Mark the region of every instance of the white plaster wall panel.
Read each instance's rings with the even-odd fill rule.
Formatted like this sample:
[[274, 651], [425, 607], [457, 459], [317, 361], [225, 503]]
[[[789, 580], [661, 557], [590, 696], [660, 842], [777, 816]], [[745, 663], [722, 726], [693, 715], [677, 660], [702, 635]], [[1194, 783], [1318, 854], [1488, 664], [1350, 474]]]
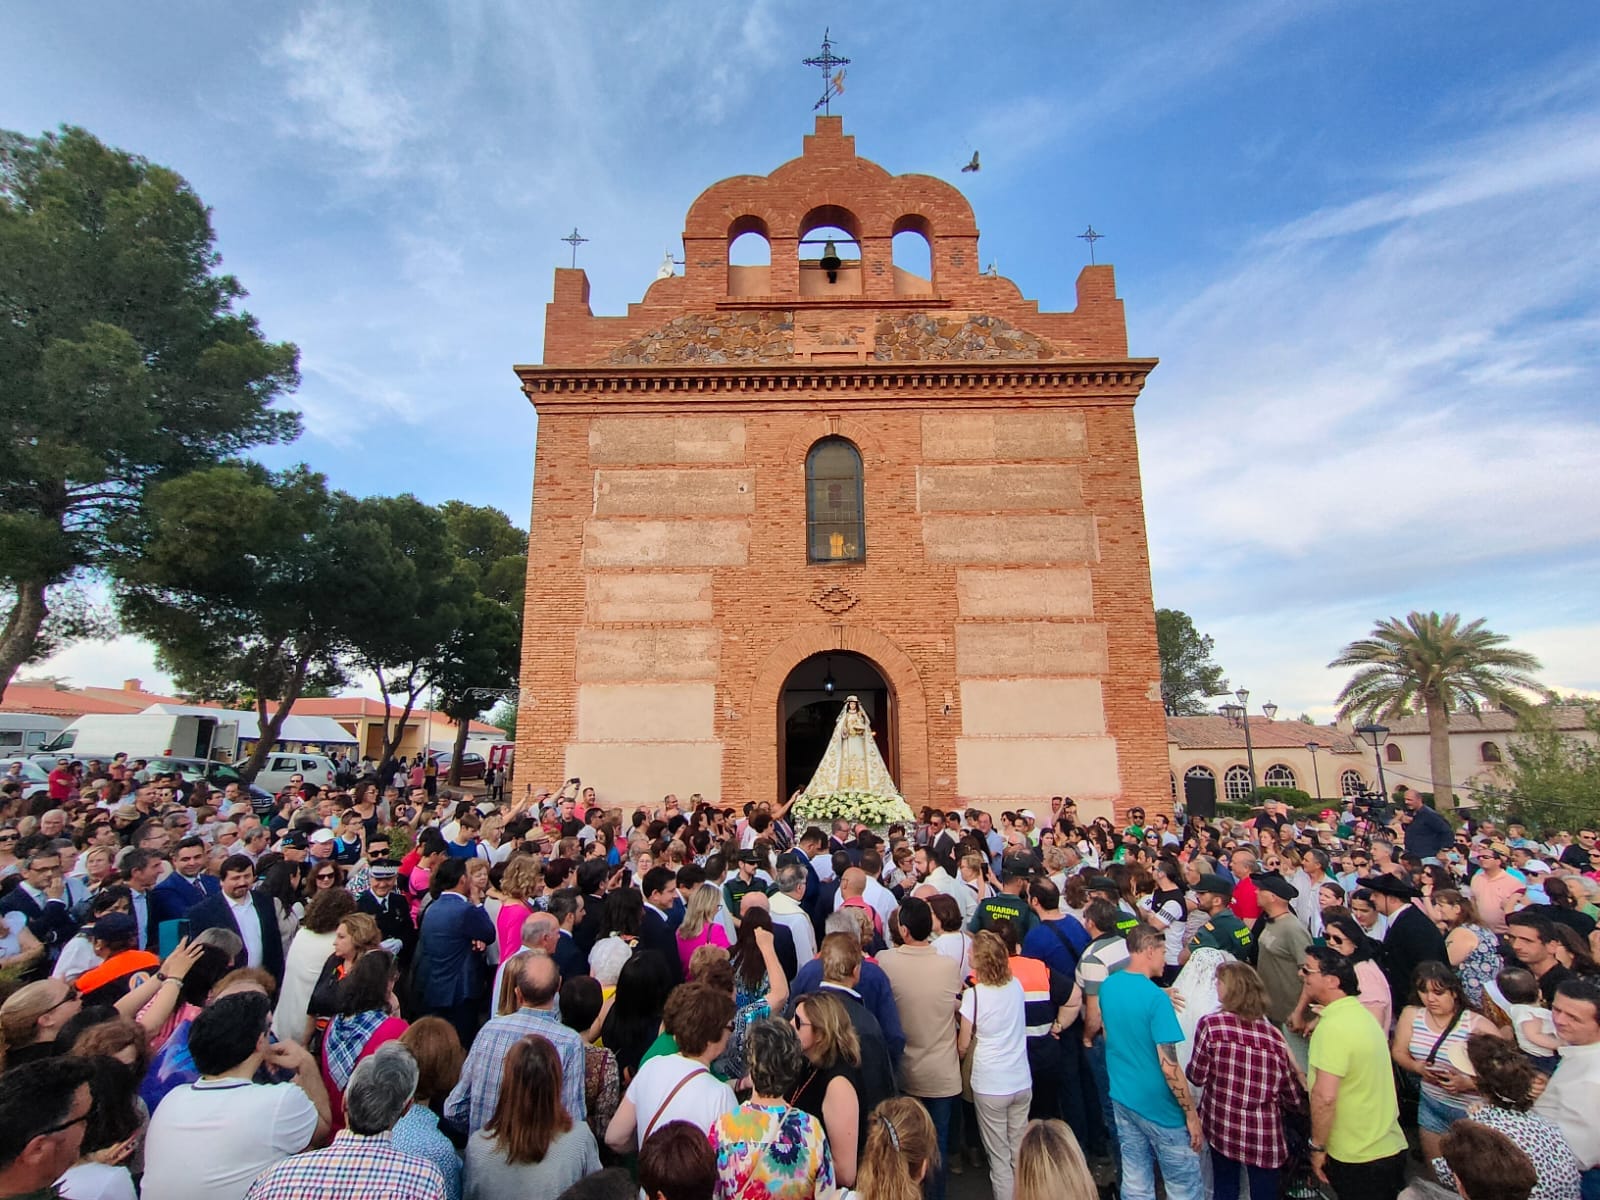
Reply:
[[582, 742], [608, 742], [660, 741], [677, 742], [711, 740], [714, 736], [714, 713], [715, 685], [709, 682], [672, 684], [584, 684], [578, 688], [578, 739]]
[[962, 568], [955, 573], [959, 616], [963, 618], [1042, 618], [1093, 616], [1093, 593], [1090, 569], [1082, 567], [1022, 568], [1004, 569]]
[[1061, 679], [967, 680], [960, 683], [962, 731], [967, 736], [1065, 736], [1105, 734], [1106, 726], [1101, 683], [1094, 679]]

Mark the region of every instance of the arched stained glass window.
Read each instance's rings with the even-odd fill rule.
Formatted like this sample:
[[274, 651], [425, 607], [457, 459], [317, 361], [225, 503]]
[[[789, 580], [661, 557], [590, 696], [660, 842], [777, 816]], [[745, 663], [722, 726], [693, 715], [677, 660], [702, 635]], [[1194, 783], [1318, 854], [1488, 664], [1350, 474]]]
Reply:
[[811, 562], [859, 561], [865, 558], [864, 494], [862, 458], [856, 447], [845, 438], [829, 437], [816, 442], [808, 453], [806, 463], [808, 557]]

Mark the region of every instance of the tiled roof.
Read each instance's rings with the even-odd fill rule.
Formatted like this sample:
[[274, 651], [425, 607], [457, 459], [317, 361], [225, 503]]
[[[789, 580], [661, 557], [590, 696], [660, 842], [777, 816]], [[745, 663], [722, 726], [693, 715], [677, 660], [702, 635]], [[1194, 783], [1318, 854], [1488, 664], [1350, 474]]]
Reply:
[[181, 704], [186, 702], [180, 697], [150, 692], [141, 689], [86, 686], [65, 690], [117, 706], [113, 709], [102, 709], [93, 711], [139, 713], [154, 704]]
[[145, 705], [134, 707], [105, 700], [89, 695], [83, 690], [59, 688], [37, 684], [13, 683], [6, 688], [4, 698], [0, 702], [0, 711], [28, 713], [67, 718], [74, 718], [88, 714], [128, 714], [140, 711]]
[[[1506, 733], [1516, 731], [1518, 718], [1512, 714], [1499, 710], [1486, 710], [1478, 714], [1466, 713], [1451, 713], [1449, 726], [1452, 733]], [[1537, 710], [1559, 730], [1573, 731], [1585, 729], [1586, 709], [1581, 705], [1548, 705]], [[1384, 722], [1393, 734], [1428, 734], [1427, 719], [1425, 715], [1415, 715]]]
[[[1316, 742], [1319, 747], [1333, 753], [1363, 753], [1362, 745], [1349, 734], [1337, 728], [1287, 720], [1268, 721], [1265, 717], [1251, 716], [1250, 721], [1251, 744], [1257, 749], [1303, 749], [1307, 743]], [[1245, 749], [1244, 729], [1223, 716], [1207, 716], [1166, 717], [1168, 741], [1185, 750]]]

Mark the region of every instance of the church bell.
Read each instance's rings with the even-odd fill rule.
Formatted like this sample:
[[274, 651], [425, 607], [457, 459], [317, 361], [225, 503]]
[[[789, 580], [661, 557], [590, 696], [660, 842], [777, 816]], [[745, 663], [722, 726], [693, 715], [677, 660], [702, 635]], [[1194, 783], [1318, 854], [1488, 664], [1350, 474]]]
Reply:
[[836, 283], [839, 270], [842, 264], [833, 239], [828, 239], [825, 244], [823, 253], [819, 262], [820, 267], [826, 271], [829, 283]]

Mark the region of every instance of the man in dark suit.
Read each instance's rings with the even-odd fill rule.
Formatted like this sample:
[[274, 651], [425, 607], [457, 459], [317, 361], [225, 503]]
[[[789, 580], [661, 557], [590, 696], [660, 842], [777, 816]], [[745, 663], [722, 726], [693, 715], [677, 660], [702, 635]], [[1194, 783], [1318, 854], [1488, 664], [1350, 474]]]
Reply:
[[578, 865], [577, 886], [584, 901], [579, 919], [573, 929], [573, 937], [585, 961], [594, 945], [604, 935], [604, 905], [607, 880], [613, 870], [604, 859], [586, 859]]
[[183, 918], [196, 904], [220, 892], [220, 882], [214, 877], [203, 874], [207, 858], [206, 843], [199, 837], [186, 837], [178, 842], [171, 856], [173, 871], [150, 892], [150, 918], [157, 931], [162, 923]]
[[675, 934], [676, 926], [670, 914], [678, 898], [678, 890], [675, 871], [659, 865], [645, 874], [641, 887], [645, 900], [645, 907], [641, 920], [639, 939], [639, 948], [656, 951], [663, 957], [674, 985], [683, 982], [683, 969]]
[[373, 860], [368, 867], [368, 889], [357, 897], [357, 910], [374, 917], [383, 940], [398, 940], [402, 946], [397, 961], [403, 972], [409, 965], [417, 943], [417, 930], [411, 914], [409, 901], [397, 891], [398, 865], [386, 860]]
[[421, 1013], [443, 1017], [455, 1027], [464, 1045], [470, 1045], [485, 1007], [486, 979], [484, 951], [497, 937], [495, 924], [483, 908], [464, 859], [447, 858], [435, 868], [432, 882], [440, 889], [437, 899], [424, 912], [418, 939], [413, 984], [414, 999]]
[[62, 949], [77, 934], [78, 924], [73, 918], [67, 904], [61, 855], [50, 838], [38, 834], [18, 842], [21, 883], [0, 900], [0, 914], [19, 913], [25, 918], [29, 932], [44, 946], [46, 953], [35, 961], [24, 977], [46, 978]]
[[549, 898], [547, 911], [559, 924], [557, 940], [551, 953], [559, 969], [563, 981], [588, 973], [588, 960], [575, 939], [575, 930], [586, 906], [582, 893], [576, 888], [559, 890]]
[[246, 855], [236, 854], [226, 858], [221, 866], [220, 892], [190, 907], [186, 914], [191, 926], [191, 936], [209, 928], [221, 928], [238, 934], [244, 944], [233, 963], [234, 968], [261, 967], [281, 982], [284, 974], [284, 953], [273, 899], [269, 894], [252, 890], [255, 878], [254, 864]]
[[1416, 967], [1423, 962], [1434, 961], [1449, 965], [1444, 936], [1433, 922], [1410, 901], [1422, 894], [1408, 881], [1386, 873], [1363, 878], [1357, 883], [1372, 893], [1374, 907], [1388, 919], [1388, 926], [1381, 943], [1381, 965], [1389, 982], [1396, 1009], [1410, 1003], [1413, 990], [1412, 980]]

